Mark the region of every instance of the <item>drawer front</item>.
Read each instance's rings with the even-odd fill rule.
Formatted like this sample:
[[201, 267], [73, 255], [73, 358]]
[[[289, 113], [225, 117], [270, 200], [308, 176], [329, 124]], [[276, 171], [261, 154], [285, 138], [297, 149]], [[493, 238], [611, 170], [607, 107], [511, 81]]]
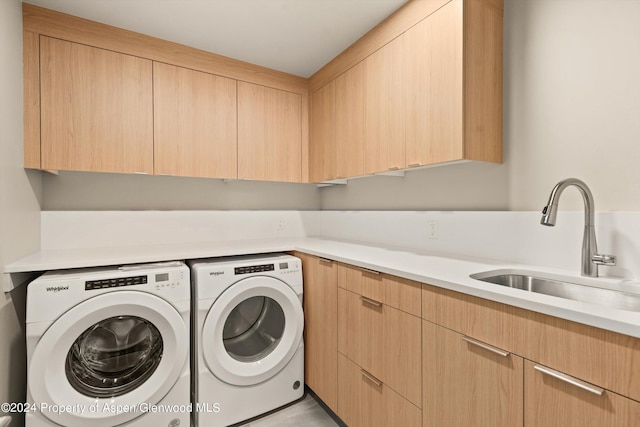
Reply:
[[338, 286], [342, 288], [414, 315], [421, 316], [421, 284], [417, 282], [357, 267], [344, 264], [339, 264], [338, 269]]
[[339, 354], [338, 359], [338, 374], [339, 379], [338, 396], [338, 416], [350, 427], [417, 427], [421, 425], [422, 413], [420, 409], [405, 399], [380, 380], [354, 363], [343, 355]]
[[427, 321], [423, 321], [423, 349], [424, 427], [453, 426], [478, 427], [521, 427], [523, 419], [523, 359], [519, 357], [474, 341], [469, 342], [467, 337]]
[[529, 361], [525, 361], [525, 426], [530, 427], [544, 427], [553, 425], [567, 427], [636, 427], [640, 421], [640, 403], [606, 390], [600, 395], [540, 371], [535, 368], [541, 366]]

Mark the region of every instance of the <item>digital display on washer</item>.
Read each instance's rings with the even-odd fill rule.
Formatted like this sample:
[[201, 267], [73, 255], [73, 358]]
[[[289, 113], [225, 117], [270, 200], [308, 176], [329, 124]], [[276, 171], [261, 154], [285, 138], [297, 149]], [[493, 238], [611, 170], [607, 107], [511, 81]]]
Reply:
[[279, 263], [279, 267], [281, 270], [284, 269], [288, 269], [289, 267], [287, 262], [281, 262], [283, 263]]
[[155, 274], [155, 281], [158, 282], [165, 282], [169, 280], [169, 274], [167, 273], [164, 273], [160, 274]]
[[137, 285], [142, 284], [146, 284], [148, 280], [148, 275], [143, 275], [141, 276], [123, 277], [119, 278], [85, 281], [85, 290], [93, 290], [109, 288], [118, 287]]
[[234, 270], [235, 275], [239, 275], [259, 272], [274, 271], [276, 266], [273, 264], [265, 264], [263, 265], [259, 265], [240, 267], [236, 267]]

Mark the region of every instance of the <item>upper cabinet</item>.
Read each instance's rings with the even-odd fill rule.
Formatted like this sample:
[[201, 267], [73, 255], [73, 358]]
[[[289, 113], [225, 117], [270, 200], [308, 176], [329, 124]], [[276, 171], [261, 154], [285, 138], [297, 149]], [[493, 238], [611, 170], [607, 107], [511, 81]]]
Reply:
[[337, 178], [336, 169], [335, 113], [335, 91], [336, 85], [334, 80], [325, 86], [311, 94], [310, 109], [310, 132], [309, 153], [310, 163], [309, 172], [310, 182], [316, 182], [330, 180]]
[[370, 56], [364, 61], [365, 115], [365, 174], [401, 169], [405, 167], [404, 118], [404, 82], [402, 70], [403, 46], [401, 38], [397, 38]]
[[238, 179], [245, 179], [272, 181], [301, 182], [302, 178], [302, 95], [244, 82], [238, 82]]
[[23, 14], [25, 167], [38, 169], [110, 172], [300, 182], [308, 180], [308, 145], [308, 84], [307, 79], [57, 12], [24, 3]]
[[[338, 177], [350, 177], [463, 160], [502, 162], [502, 40], [503, 0], [460, 0], [434, 1], [410, 2], [332, 61], [310, 78], [310, 89], [335, 82], [335, 119], [329, 120], [319, 115], [312, 115], [310, 126], [317, 133], [329, 132], [335, 127], [335, 150]], [[311, 175], [312, 181], [327, 177]]]
[[448, 4], [406, 32], [402, 38], [405, 50], [413, 54], [404, 56], [404, 73], [406, 144], [406, 164], [412, 167], [462, 159], [464, 155], [463, 148], [463, 54], [462, 31], [462, 3], [457, 1]]
[[364, 71], [364, 63], [362, 62], [335, 78], [335, 120], [336, 178], [364, 175], [365, 124]]
[[154, 108], [154, 157], [156, 174], [199, 177], [224, 178], [237, 178], [237, 170], [236, 81], [231, 79], [162, 63], [154, 62], [153, 68]]
[[149, 60], [46, 37], [40, 37], [41, 157], [42, 169], [70, 170], [131, 173], [153, 173], [153, 127], [152, 64]]
[[464, 160], [502, 162], [502, 40], [503, 0], [411, 0], [311, 77], [306, 79], [23, 3], [24, 65], [25, 168], [171, 175], [294, 182], [320, 182]]

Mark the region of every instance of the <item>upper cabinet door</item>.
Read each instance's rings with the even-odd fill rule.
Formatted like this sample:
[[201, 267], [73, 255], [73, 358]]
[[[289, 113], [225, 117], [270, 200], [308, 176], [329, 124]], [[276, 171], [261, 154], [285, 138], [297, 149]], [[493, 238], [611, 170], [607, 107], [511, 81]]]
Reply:
[[154, 62], [154, 89], [155, 173], [182, 176], [236, 179], [237, 175], [237, 123], [236, 80], [230, 79], [167, 64]]
[[309, 174], [310, 182], [317, 182], [334, 179], [336, 178], [336, 157], [335, 134], [335, 79], [311, 95], [310, 110], [310, 140], [309, 155], [310, 161]]
[[41, 114], [42, 169], [130, 173], [139, 172], [153, 174], [153, 134], [152, 65], [151, 61], [132, 56], [42, 36], [40, 40]]
[[365, 174], [374, 173], [405, 168], [404, 94], [403, 73], [403, 49], [402, 36], [395, 39], [365, 59], [364, 63], [365, 85]]
[[365, 118], [364, 67], [364, 63], [360, 62], [355, 66], [339, 76], [335, 80], [335, 87], [336, 159], [336, 174], [338, 178], [350, 177], [364, 175], [365, 132], [364, 134]]
[[301, 182], [302, 166], [302, 95], [244, 82], [238, 82], [238, 179], [273, 181]]
[[406, 32], [403, 37], [405, 52], [411, 52], [411, 55], [405, 55], [405, 89], [406, 111], [405, 119], [406, 127], [406, 161], [408, 166], [418, 166], [463, 159], [463, 79], [462, 2], [452, 1]]

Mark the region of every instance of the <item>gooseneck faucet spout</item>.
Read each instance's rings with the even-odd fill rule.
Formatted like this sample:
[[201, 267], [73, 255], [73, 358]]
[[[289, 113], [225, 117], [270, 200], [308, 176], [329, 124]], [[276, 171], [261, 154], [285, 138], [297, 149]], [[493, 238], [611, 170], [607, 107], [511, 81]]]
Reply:
[[594, 277], [598, 277], [598, 265], [615, 265], [616, 261], [615, 256], [610, 255], [598, 254], [594, 223], [594, 201], [593, 196], [588, 186], [581, 180], [574, 178], [568, 178], [558, 183], [553, 189], [551, 193], [547, 204], [542, 211], [542, 215], [541, 224], [547, 226], [555, 226], [557, 217], [558, 201], [563, 191], [570, 186], [575, 186], [580, 192], [584, 201], [585, 215], [583, 240], [582, 249], [582, 269], [581, 273], [583, 276]]

